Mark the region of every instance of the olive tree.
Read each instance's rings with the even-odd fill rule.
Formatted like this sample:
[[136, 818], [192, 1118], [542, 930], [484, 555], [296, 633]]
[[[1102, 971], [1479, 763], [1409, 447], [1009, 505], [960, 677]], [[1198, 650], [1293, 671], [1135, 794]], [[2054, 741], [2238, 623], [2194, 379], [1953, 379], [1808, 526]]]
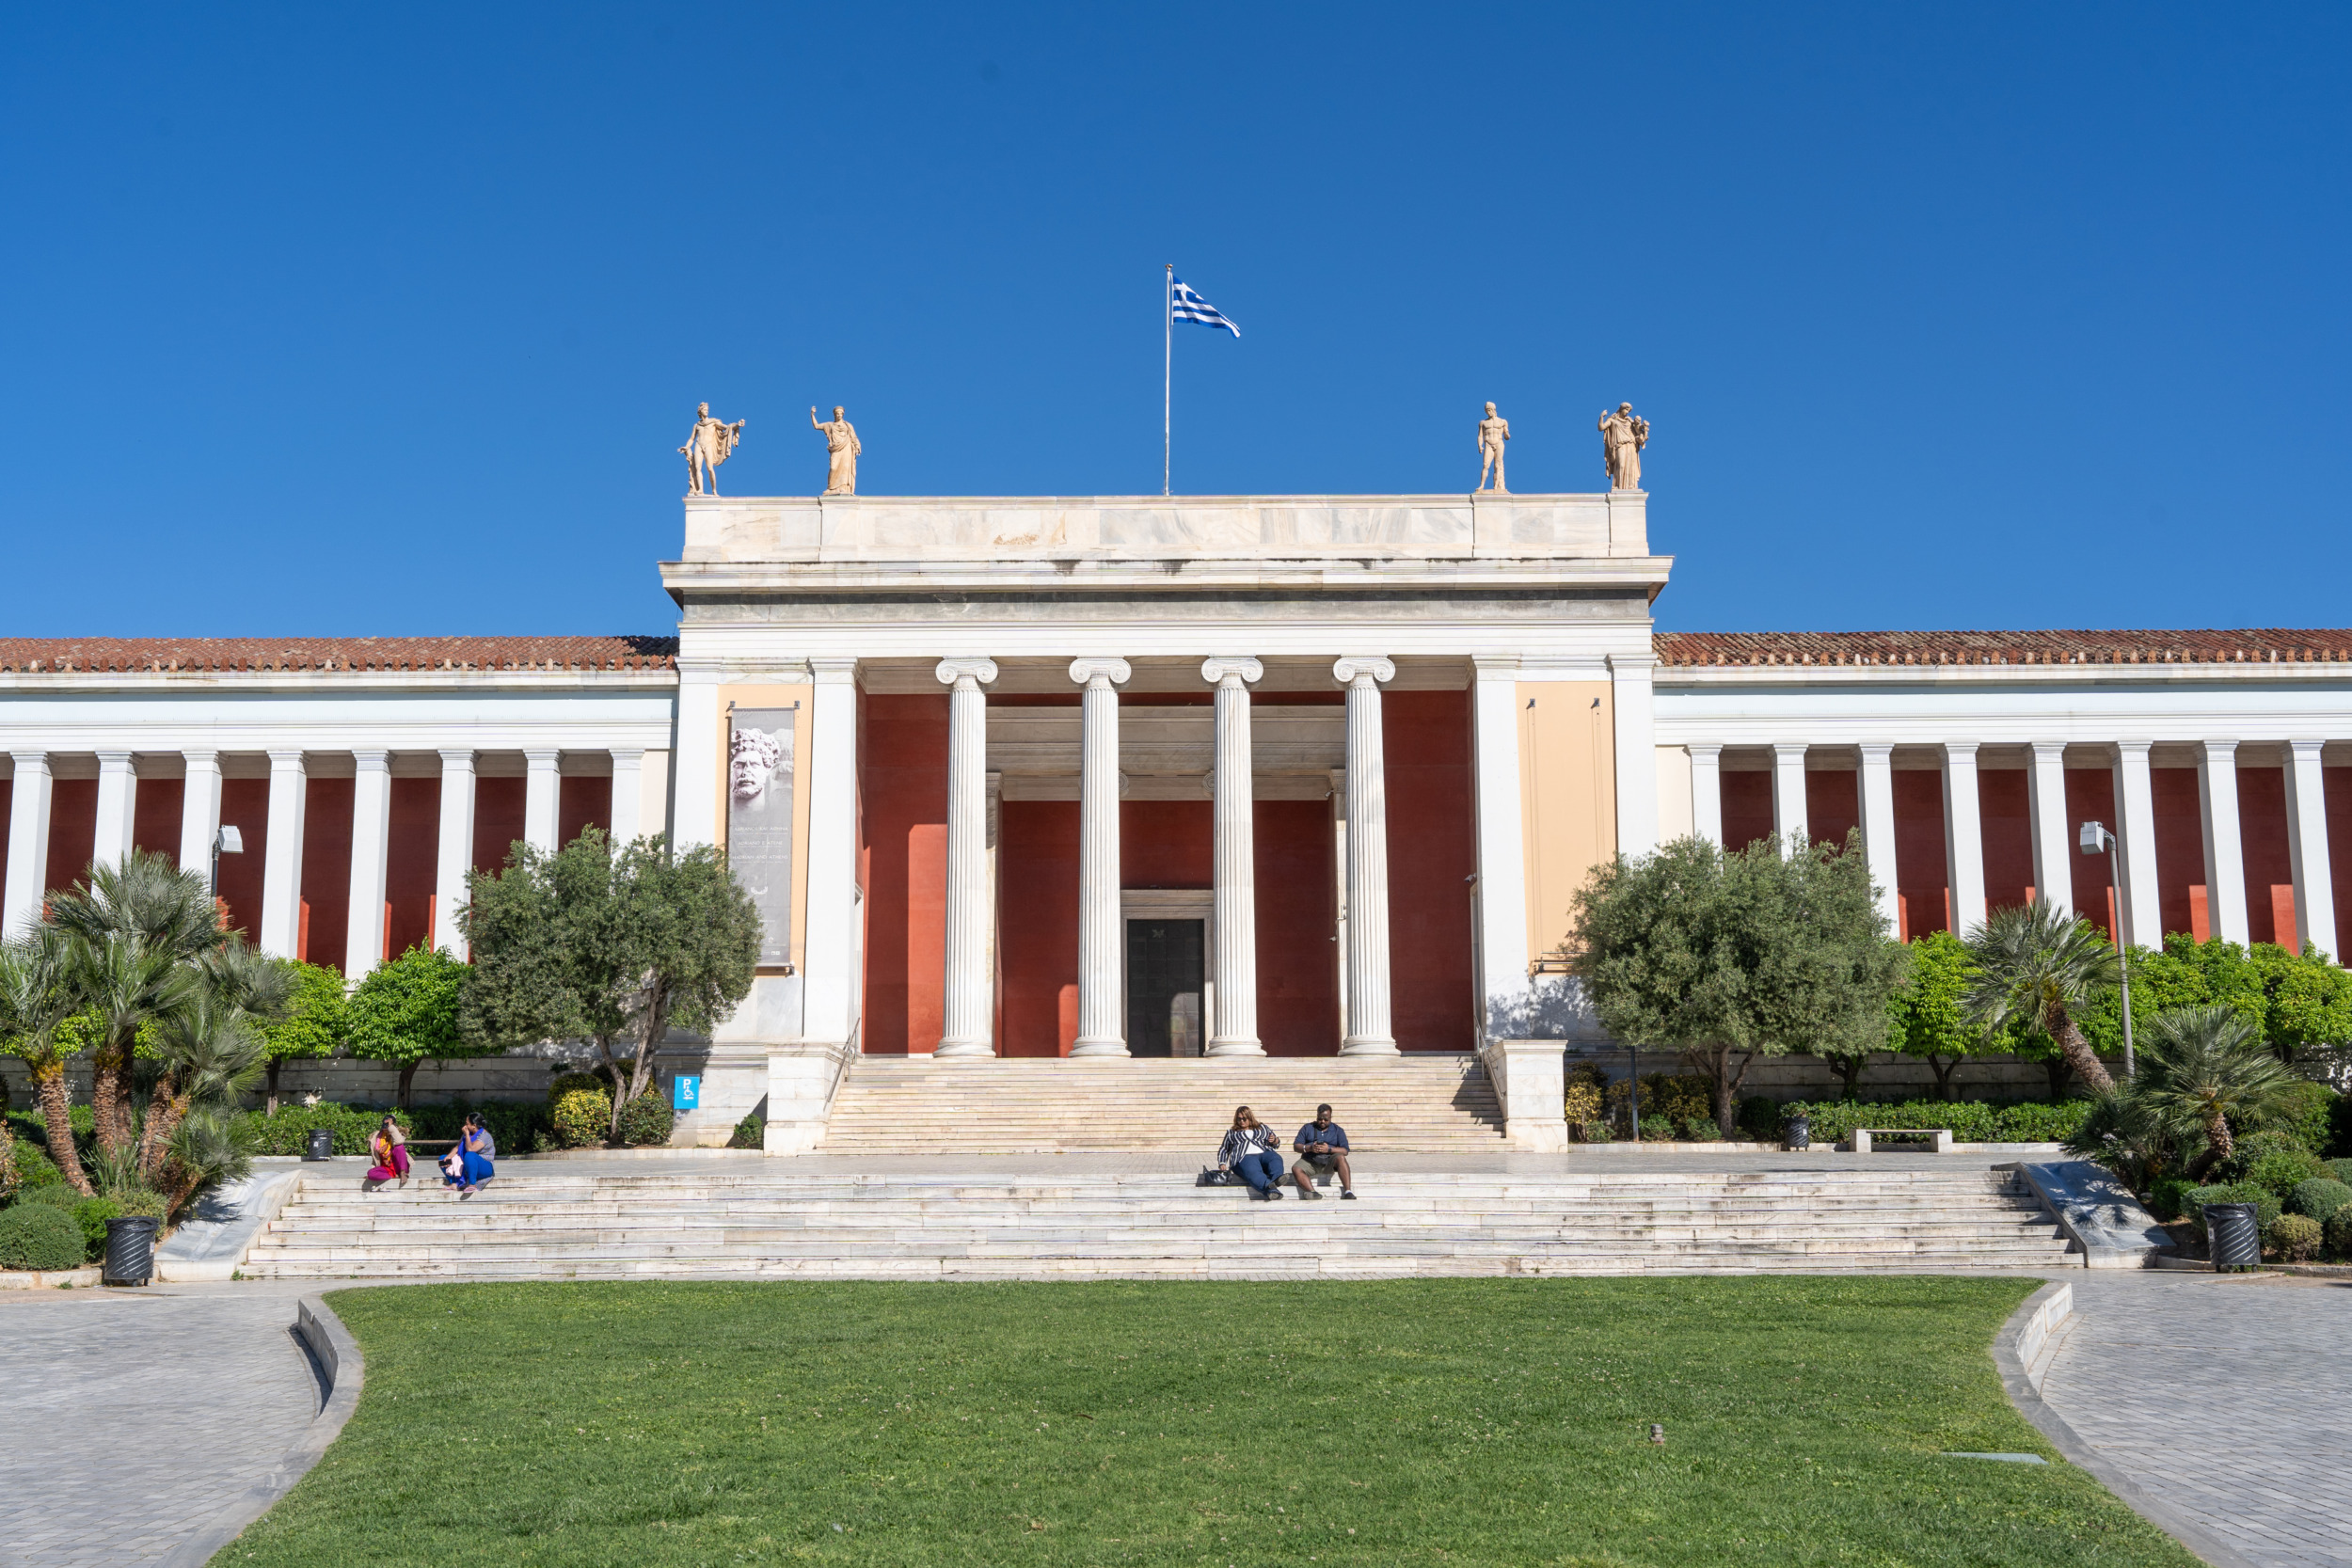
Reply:
[[443, 950], [411, 947], [398, 958], [373, 970], [352, 992], [345, 1013], [345, 1037], [352, 1055], [399, 1067], [397, 1103], [409, 1106], [417, 1069], [426, 1061], [448, 1060], [495, 1053], [498, 1048], [469, 1037], [459, 1029], [459, 1003], [469, 976], [467, 965]]

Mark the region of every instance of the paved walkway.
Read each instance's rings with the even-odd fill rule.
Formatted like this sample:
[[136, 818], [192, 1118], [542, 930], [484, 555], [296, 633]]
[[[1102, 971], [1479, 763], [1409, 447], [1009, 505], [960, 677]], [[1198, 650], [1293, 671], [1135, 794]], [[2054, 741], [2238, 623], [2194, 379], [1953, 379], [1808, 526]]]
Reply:
[[2352, 1282], [2183, 1274], [2072, 1274], [2077, 1322], [2058, 1350], [2045, 1379], [2042, 1397], [2088, 1442], [2144, 1488], [2264, 1568], [2352, 1568]]
[[142, 1291], [0, 1291], [0, 1565], [9, 1568], [155, 1563], [266, 1472], [283, 1456], [320, 1407], [321, 1388], [311, 1360], [291, 1331], [299, 1288], [247, 1283], [230, 1286], [151, 1287]]

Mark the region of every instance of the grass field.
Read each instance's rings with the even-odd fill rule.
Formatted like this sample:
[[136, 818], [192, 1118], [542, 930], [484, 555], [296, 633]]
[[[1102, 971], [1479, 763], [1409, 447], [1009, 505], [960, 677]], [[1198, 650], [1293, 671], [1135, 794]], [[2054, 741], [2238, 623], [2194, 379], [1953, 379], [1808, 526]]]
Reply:
[[2197, 1560], [2063, 1462], [2039, 1466], [1945, 1458], [1944, 1449], [2052, 1452], [2006, 1402], [1987, 1349], [2029, 1280], [1879, 1277], [1314, 1284], [700, 1284], [459, 1285], [344, 1291], [329, 1298], [366, 1353], [363, 1402], [326, 1461], [215, 1563], [347, 1568], [376, 1564], [2158, 1564], [2192, 1568]]

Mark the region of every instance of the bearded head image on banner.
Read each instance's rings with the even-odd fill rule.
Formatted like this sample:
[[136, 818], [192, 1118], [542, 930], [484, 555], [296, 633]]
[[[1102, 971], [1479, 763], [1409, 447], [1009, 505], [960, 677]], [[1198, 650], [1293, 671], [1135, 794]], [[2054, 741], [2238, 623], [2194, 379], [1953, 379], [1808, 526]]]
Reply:
[[793, 830], [795, 816], [794, 709], [737, 709], [730, 716], [728, 810], [728, 863], [750, 895], [764, 921], [759, 965], [783, 966], [790, 963]]

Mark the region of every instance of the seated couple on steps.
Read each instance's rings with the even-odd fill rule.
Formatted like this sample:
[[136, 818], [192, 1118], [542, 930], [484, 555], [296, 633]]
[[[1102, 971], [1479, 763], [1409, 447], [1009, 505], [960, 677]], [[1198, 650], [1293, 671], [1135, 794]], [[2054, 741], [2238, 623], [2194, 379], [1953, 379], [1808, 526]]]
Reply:
[[[1217, 1169], [1236, 1171], [1248, 1185], [1253, 1201], [1279, 1200], [1282, 1162], [1278, 1152], [1282, 1141], [1256, 1118], [1249, 1106], [1239, 1107], [1217, 1152]], [[1331, 1106], [1318, 1105], [1314, 1119], [1301, 1127], [1293, 1146], [1299, 1158], [1290, 1173], [1304, 1199], [1321, 1199], [1311, 1179], [1316, 1174], [1336, 1171], [1342, 1185], [1341, 1197], [1354, 1200], [1346, 1132], [1331, 1118]]]

